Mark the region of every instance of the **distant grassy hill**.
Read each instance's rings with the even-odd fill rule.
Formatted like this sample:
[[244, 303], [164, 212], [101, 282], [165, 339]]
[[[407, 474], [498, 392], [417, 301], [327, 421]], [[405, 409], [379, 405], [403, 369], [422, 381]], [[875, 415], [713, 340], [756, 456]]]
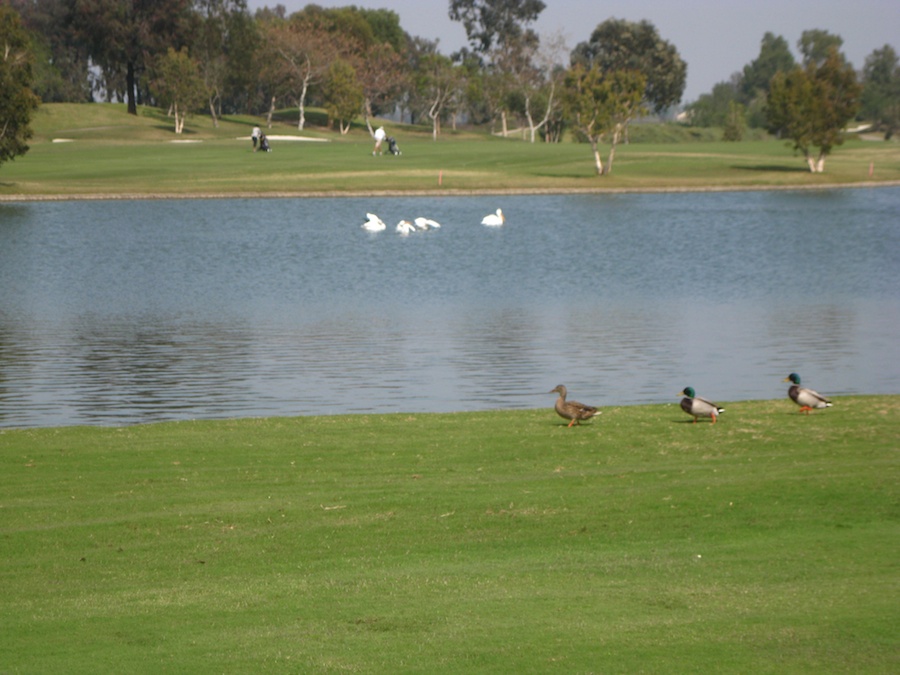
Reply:
[[[829, 157], [825, 175], [810, 175], [803, 160], [784, 142], [766, 137], [737, 143], [720, 142], [718, 130], [686, 128], [676, 124], [634, 124], [627, 143], [620, 144], [612, 175], [597, 177], [588, 145], [572, 142], [552, 144], [524, 142], [522, 133], [502, 139], [485, 129], [446, 129], [433, 141], [430, 127], [379, 120], [401, 145], [402, 157], [372, 157], [372, 140], [365, 126], [358, 121], [345, 136], [329, 128], [322, 110], [308, 110], [305, 130], [297, 130], [297, 109], [280, 111], [267, 133], [274, 138], [270, 155], [252, 154], [249, 139], [251, 128], [265, 120], [254, 116], [225, 116], [215, 126], [208, 114], [190, 117], [183, 135], [174, 134], [174, 123], [162, 110], [140, 107], [138, 116], [128, 115], [124, 104], [51, 104], [41, 106], [35, 117], [30, 152], [0, 167], [0, 199], [94, 196], [292, 195], [382, 193], [552, 192], [622, 190], [675, 190], [789, 188], [900, 182], [900, 144], [850, 139]], [[289, 141], [279, 136], [329, 141], [316, 143]]]

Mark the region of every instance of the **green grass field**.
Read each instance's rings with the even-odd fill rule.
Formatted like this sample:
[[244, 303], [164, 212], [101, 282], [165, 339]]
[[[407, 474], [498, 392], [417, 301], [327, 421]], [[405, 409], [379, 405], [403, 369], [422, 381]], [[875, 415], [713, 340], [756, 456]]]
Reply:
[[[314, 122], [301, 134], [292, 115], [281, 117], [269, 135], [301, 135], [321, 142], [272, 141], [273, 153], [252, 153], [248, 133], [258, 118], [227, 118], [215, 129], [207, 115], [191, 119], [182, 138], [175, 137], [172, 122], [156, 109], [142, 109], [138, 117], [127, 115], [123, 106], [103, 104], [53, 104], [40, 107], [34, 123], [35, 135], [29, 153], [0, 167], [0, 198], [100, 195], [112, 196], [281, 195], [353, 193], [505, 191], [630, 190], [808, 187], [900, 181], [900, 144], [850, 139], [829, 157], [824, 175], [810, 175], [803, 160], [785, 142], [771, 139], [732, 143], [710, 140], [716, 136], [669, 125], [665, 134], [658, 125], [636, 126], [632, 132], [635, 142], [619, 146], [612, 175], [596, 177], [588, 145], [575, 143], [535, 144], [468, 131], [447, 131], [435, 142], [427, 128], [387, 124], [388, 133], [396, 136], [404, 155], [371, 157], [372, 140], [359, 124], [346, 136], [326, 130], [320, 115], [309, 113]], [[690, 142], [637, 142], [642, 138], [701, 138]]]
[[729, 403], [718, 424], [694, 423], [673, 404], [608, 408], [590, 424], [568, 429], [551, 409], [456, 414], [343, 416], [170, 423], [114, 428], [0, 430], [3, 489], [0, 495], [0, 671], [7, 673], [194, 672], [525, 673], [896, 673], [900, 669], [898, 535], [898, 452], [900, 397], [896, 396], [838, 397], [833, 408], [805, 416], [788, 400]]

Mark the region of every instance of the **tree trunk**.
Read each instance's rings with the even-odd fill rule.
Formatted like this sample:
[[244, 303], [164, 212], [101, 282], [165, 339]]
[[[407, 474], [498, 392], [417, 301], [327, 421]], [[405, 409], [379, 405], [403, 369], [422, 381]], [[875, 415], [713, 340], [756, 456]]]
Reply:
[[210, 97], [209, 101], [209, 105], [211, 116], [213, 122], [214, 128], [218, 128], [218, 119], [214, 102], [214, 98]]
[[298, 130], [302, 131], [305, 126], [305, 101], [308, 92], [309, 82], [311, 76], [308, 69], [304, 78], [300, 96], [298, 100], [299, 115], [298, 126]]
[[601, 157], [598, 146], [598, 141], [597, 137], [591, 137], [590, 143], [594, 157], [595, 164], [596, 170], [598, 176], [604, 174], [604, 169]]
[[817, 161], [816, 169], [818, 173], [824, 173], [825, 158], [825, 154], [821, 153]]
[[174, 111], [175, 127], [175, 132], [178, 136], [183, 132], [185, 113], [180, 112], [176, 101], [173, 106]]
[[506, 138], [508, 133], [507, 116], [506, 111], [502, 109], [501, 114], [501, 126], [502, 130], [501, 132], [503, 137]]
[[127, 97], [128, 101], [127, 106], [127, 112], [133, 115], [137, 115], [136, 88], [134, 65], [130, 60], [127, 64], [126, 79]]
[[604, 171], [604, 175], [609, 175], [611, 173], [617, 145], [620, 139], [622, 131], [622, 124], [617, 124], [614, 129], [612, 136], [610, 149], [606, 166]]
[[267, 115], [267, 128], [270, 129], [272, 128], [272, 120], [274, 112], [276, 101], [276, 96], [273, 95], [271, 99], [270, 106]]
[[364, 100], [364, 119], [368, 132], [370, 136], [374, 136], [374, 131], [371, 125], [372, 108], [371, 107], [371, 100], [368, 96]]

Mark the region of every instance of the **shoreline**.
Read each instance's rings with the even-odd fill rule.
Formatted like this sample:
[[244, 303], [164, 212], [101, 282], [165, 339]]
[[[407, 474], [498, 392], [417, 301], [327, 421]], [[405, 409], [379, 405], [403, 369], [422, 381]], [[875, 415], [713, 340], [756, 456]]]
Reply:
[[698, 187], [680, 186], [649, 188], [605, 188], [601, 187], [581, 188], [531, 188], [397, 190], [339, 191], [270, 191], [242, 192], [238, 194], [218, 192], [176, 193], [157, 192], [139, 193], [92, 193], [54, 194], [22, 194], [0, 195], [0, 203], [54, 201], [83, 201], [209, 199], [281, 199], [359, 197], [405, 197], [502, 195], [511, 196], [584, 194], [648, 194], [711, 193], [763, 191], [794, 191], [894, 187], [900, 186], [900, 180], [886, 181], [866, 181], [855, 183], [840, 183], [812, 185], [730, 186], [714, 186]]

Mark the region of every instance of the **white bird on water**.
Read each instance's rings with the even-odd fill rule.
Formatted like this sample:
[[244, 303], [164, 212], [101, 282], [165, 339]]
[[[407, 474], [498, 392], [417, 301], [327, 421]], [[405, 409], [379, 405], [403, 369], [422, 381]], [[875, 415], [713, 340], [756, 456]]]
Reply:
[[362, 228], [370, 232], [380, 232], [386, 230], [386, 224], [376, 215], [368, 212], [366, 215], [368, 219], [362, 226]]
[[484, 217], [481, 222], [482, 225], [491, 226], [502, 226], [505, 221], [505, 217], [502, 212], [502, 211], [499, 207], [494, 214], [490, 214]]
[[407, 235], [415, 231], [415, 227], [410, 221], [406, 220], [401, 220], [397, 225], [395, 229], [399, 233], [403, 235]]
[[435, 220], [423, 217], [417, 217], [414, 222], [417, 228], [421, 230], [438, 229], [442, 226]]

